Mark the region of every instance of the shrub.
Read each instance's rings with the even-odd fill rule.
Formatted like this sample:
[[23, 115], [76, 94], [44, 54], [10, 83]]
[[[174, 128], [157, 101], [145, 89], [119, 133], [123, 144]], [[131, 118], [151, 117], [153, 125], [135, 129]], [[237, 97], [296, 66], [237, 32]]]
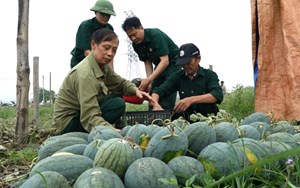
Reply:
[[236, 85], [238, 86], [234, 87], [232, 92], [228, 93], [224, 96], [223, 102], [219, 105], [219, 108], [224, 110], [232, 116], [240, 120], [254, 112], [254, 87], [244, 87], [241, 85]]

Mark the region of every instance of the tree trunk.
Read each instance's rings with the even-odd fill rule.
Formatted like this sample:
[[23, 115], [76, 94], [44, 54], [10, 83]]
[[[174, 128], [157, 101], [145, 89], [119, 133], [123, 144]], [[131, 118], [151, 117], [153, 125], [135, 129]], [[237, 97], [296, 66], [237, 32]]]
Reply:
[[15, 141], [19, 143], [19, 144], [23, 144], [27, 143], [28, 137], [28, 99], [30, 84], [29, 76], [30, 72], [29, 64], [28, 49], [28, 35], [29, 13], [29, 0], [19, 0], [18, 26], [17, 41], [17, 83], [16, 87], [17, 109], [17, 114], [15, 134]]

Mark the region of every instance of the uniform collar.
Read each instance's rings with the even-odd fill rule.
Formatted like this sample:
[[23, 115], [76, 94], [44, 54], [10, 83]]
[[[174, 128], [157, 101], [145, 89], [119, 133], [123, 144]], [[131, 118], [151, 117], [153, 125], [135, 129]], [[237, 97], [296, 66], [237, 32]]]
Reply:
[[95, 31], [96, 30], [102, 28], [108, 28], [108, 26], [107, 25], [109, 24], [104, 25], [101, 25], [96, 18], [95, 16], [93, 19], [92, 17], [92, 23]]
[[150, 41], [149, 32], [149, 30], [148, 29], [144, 29], [144, 39], [143, 43], [148, 42]]
[[87, 56], [89, 63], [90, 61], [91, 66], [96, 77], [99, 78], [105, 76], [107, 74], [108, 70], [107, 66], [105, 64], [103, 70], [102, 70], [96, 61], [92, 53], [91, 53]]
[[205, 75], [203, 67], [202, 68], [199, 64], [198, 67], [199, 65], [196, 77], [198, 75], [204, 77]]
[[[198, 69], [196, 73], [194, 74], [193, 78], [200, 76], [203, 77], [205, 76], [204, 71], [204, 69], [199, 65], [198, 64]], [[183, 71], [184, 76], [188, 77], [185, 72], [184, 69], [182, 69]]]

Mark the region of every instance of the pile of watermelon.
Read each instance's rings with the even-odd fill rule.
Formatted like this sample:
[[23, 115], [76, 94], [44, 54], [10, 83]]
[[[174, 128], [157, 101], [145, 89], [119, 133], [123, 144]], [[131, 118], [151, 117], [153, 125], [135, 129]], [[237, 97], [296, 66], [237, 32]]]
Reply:
[[[193, 123], [189, 123], [184, 120], [176, 120], [163, 127], [153, 124], [149, 125], [139, 124], [125, 127], [119, 132], [101, 125], [94, 127], [90, 133], [74, 132], [48, 138], [41, 146], [38, 151], [39, 160], [32, 168], [27, 178], [20, 183], [22, 188], [46, 187], [51, 188], [63, 187], [86, 188], [96, 187], [111, 188], [141, 188], [184, 187], [189, 179], [191, 185], [205, 186], [203, 178], [205, 174], [209, 174], [213, 179], [218, 179], [253, 165], [266, 158], [274, 156], [297, 147], [300, 140], [300, 134], [293, 125], [286, 121], [271, 122], [265, 114], [257, 112], [248, 116], [238, 124], [227, 121], [222, 121], [213, 125], [206, 121], [200, 121]], [[270, 168], [274, 167], [279, 168], [284, 167], [287, 160], [293, 160], [296, 156], [288, 156], [269, 164]], [[264, 168], [256, 168], [248, 175], [264, 174]]]

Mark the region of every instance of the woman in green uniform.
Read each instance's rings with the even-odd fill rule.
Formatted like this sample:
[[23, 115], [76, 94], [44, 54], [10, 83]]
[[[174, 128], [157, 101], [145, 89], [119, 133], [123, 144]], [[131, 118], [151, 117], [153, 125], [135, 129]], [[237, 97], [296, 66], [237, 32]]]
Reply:
[[[108, 28], [98, 29], [92, 36], [91, 47], [91, 53], [79, 64], [72, 69], [70, 71], [64, 80], [56, 98], [54, 106], [54, 125], [58, 134], [69, 132], [89, 132], [94, 127], [100, 125], [107, 126], [114, 128], [112, 125], [122, 116], [125, 111], [125, 102], [121, 97], [117, 97], [115, 94], [121, 94], [119, 96], [128, 95], [133, 95], [148, 100], [152, 100], [148, 93], [139, 90], [134, 84], [129, 81], [124, 79], [114, 72], [108, 65], [116, 54], [119, 43], [117, 35]], [[109, 93], [111, 90], [114, 94]]]

